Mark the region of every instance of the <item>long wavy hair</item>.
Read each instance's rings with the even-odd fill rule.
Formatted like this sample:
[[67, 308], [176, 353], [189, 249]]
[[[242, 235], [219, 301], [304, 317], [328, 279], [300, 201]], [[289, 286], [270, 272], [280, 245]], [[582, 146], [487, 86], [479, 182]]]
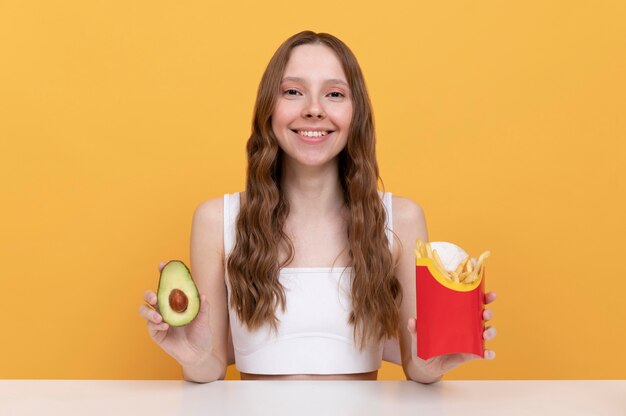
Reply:
[[[275, 312], [279, 306], [285, 312], [286, 302], [285, 291], [279, 281], [279, 270], [293, 260], [294, 246], [284, 231], [284, 225], [289, 212], [289, 202], [281, 189], [281, 180], [283, 155], [272, 129], [272, 114], [276, 104], [284, 71], [293, 48], [306, 44], [322, 44], [333, 50], [341, 62], [351, 91], [353, 113], [346, 146], [338, 155], [339, 177], [346, 206], [349, 212], [347, 230], [352, 271], [350, 324], [354, 325], [354, 338], [361, 349], [369, 341], [378, 342], [388, 337], [396, 337], [399, 326], [399, 307], [402, 295], [400, 284], [393, 272], [394, 266], [385, 229], [386, 216], [384, 206], [378, 191], [379, 173], [375, 152], [375, 133], [371, 105], [361, 70], [355, 56], [343, 42], [329, 34], [304, 31], [289, 38], [280, 46], [271, 59], [262, 77], [258, 90], [253, 119], [252, 132], [247, 143], [248, 163], [245, 200], [242, 204], [236, 223], [236, 242], [227, 261], [228, 278], [231, 287], [230, 302], [240, 320], [252, 330], [267, 324], [275, 331], [280, 323]], [[288, 254], [283, 262], [279, 262], [279, 247]]]

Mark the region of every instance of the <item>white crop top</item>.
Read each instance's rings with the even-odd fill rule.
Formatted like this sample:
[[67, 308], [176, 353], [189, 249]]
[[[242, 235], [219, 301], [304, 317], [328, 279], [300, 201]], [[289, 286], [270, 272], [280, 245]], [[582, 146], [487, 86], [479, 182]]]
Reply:
[[[230, 285], [227, 277], [229, 316], [236, 366], [240, 372], [256, 374], [342, 374], [371, 372], [380, 368], [384, 343], [368, 345], [360, 352], [354, 341], [352, 325], [348, 323], [351, 307], [351, 297], [350, 288], [352, 272], [350, 267], [299, 267], [280, 269], [279, 280], [285, 290], [286, 298], [285, 313], [279, 307], [275, 314], [279, 320], [278, 331], [272, 332], [268, 325], [252, 332], [238, 319], [236, 311], [230, 306]], [[224, 246], [226, 259], [234, 246], [236, 220], [240, 205], [240, 194], [224, 194]], [[387, 238], [392, 243], [391, 193], [381, 194], [387, 213]]]

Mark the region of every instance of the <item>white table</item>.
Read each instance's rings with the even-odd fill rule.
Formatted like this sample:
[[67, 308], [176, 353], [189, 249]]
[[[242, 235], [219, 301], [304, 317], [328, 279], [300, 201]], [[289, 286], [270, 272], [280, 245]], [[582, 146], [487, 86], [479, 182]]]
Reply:
[[105, 415], [109, 416], [202, 415], [321, 415], [388, 415], [392, 416], [411, 415], [481, 415], [613, 415], [626, 416], [626, 380], [578, 381], [445, 381], [432, 385], [401, 381], [222, 381], [205, 384], [197, 384], [180, 381], [87, 380], [0, 380], [0, 416], [38, 415], [85, 416]]

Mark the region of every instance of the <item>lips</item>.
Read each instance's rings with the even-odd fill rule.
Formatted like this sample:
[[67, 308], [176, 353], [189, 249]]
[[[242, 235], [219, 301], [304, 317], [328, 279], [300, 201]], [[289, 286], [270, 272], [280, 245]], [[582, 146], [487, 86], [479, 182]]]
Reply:
[[307, 137], [321, 137], [329, 134], [333, 132], [332, 130], [316, 129], [291, 129], [294, 133]]
[[316, 128], [317, 129], [290, 129], [297, 135], [299, 139], [307, 143], [319, 143], [326, 140], [330, 134], [334, 132], [333, 130], [328, 130]]

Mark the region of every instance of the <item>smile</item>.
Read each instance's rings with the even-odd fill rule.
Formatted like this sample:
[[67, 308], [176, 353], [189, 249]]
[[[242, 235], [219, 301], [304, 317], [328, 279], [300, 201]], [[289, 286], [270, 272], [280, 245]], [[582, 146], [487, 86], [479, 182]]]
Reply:
[[303, 136], [310, 137], [321, 137], [325, 136], [331, 132], [325, 131], [315, 131], [299, 130], [295, 131], [295, 132]]

